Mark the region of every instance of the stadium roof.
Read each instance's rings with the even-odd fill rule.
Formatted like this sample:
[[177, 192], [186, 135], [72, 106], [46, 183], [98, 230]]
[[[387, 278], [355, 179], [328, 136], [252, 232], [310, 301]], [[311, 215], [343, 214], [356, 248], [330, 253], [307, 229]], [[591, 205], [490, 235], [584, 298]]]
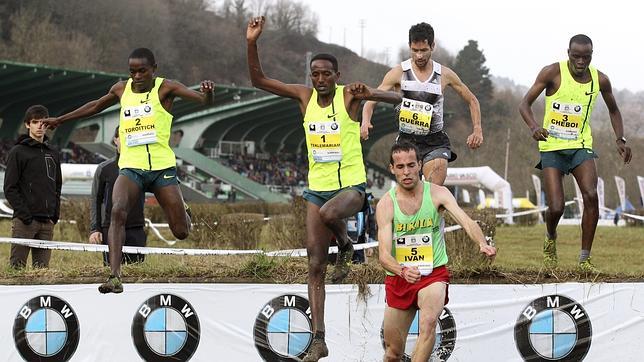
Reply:
[[[36, 104], [42, 104], [46, 106], [52, 115], [59, 115], [74, 109], [105, 94], [115, 82], [129, 78], [128, 74], [109, 73], [89, 70], [76, 70], [0, 60], [0, 117], [3, 121], [0, 127], [0, 138], [13, 138], [20, 127], [24, 111], [30, 106]], [[234, 101], [244, 95], [254, 94], [258, 91], [253, 88], [232, 86], [216, 84], [215, 97], [217, 104], [222, 104]], [[173, 114], [178, 117], [203, 109], [201, 105], [178, 100], [173, 107]], [[192, 89], [199, 88], [196, 84]]]
[[[202, 133], [212, 146], [221, 140], [232, 141], [253, 140], [268, 152], [276, 152], [282, 150], [293, 152], [304, 147], [304, 137], [299, 108], [294, 101], [273, 96], [253, 88], [215, 84], [215, 106], [206, 108], [201, 105], [179, 99], [175, 102], [172, 112], [175, 118], [175, 127], [215, 116], [210, 126]], [[48, 107], [52, 115], [58, 115], [76, 108], [87, 102], [103, 96], [112, 85], [118, 81], [127, 79], [130, 75], [86, 70], [76, 70], [0, 60], [0, 117], [2, 121], [0, 128], [0, 138], [14, 138], [21, 126], [21, 120], [26, 108], [34, 104], [42, 104]], [[373, 122], [375, 126], [364, 145], [367, 151], [381, 137], [395, 131], [397, 124], [393, 120], [392, 107], [379, 105], [374, 113]], [[54, 138], [66, 139], [78, 124], [74, 122], [60, 126]], [[118, 109], [117, 105], [104, 112], [112, 112]]]
[[12, 137], [20, 126], [22, 117], [26, 108], [35, 104], [42, 104], [48, 107], [51, 114], [59, 114], [73, 109], [87, 102], [103, 95], [117, 81], [126, 79], [129, 75], [91, 71], [76, 70], [0, 60], [0, 116], [3, 120], [0, 130], [0, 137]]

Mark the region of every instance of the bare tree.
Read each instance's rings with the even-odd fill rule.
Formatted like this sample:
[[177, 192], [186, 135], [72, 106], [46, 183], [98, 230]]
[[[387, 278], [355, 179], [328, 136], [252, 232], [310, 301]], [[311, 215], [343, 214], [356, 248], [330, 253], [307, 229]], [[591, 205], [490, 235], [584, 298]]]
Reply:
[[91, 39], [82, 33], [64, 31], [51, 21], [50, 15], [43, 15], [32, 9], [23, 9], [11, 15], [9, 19], [11, 29], [8, 42], [0, 46], [0, 50], [6, 57], [20, 61], [27, 60], [34, 63], [84, 69], [96, 67], [96, 54], [92, 51], [93, 43]]
[[312, 12], [308, 5], [302, 3], [289, 0], [277, 0], [270, 8], [269, 16], [272, 26], [279, 31], [292, 32], [303, 35], [316, 35], [318, 30], [318, 16]]

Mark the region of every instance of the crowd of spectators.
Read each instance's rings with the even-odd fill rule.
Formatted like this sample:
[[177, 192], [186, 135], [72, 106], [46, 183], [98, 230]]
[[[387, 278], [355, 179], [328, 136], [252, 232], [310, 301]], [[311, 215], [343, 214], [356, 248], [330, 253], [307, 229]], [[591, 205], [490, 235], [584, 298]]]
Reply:
[[[93, 164], [97, 164], [105, 160], [105, 157], [89, 152], [71, 141], [67, 147], [61, 150], [61, 163]], [[15, 144], [15, 140], [0, 140], [0, 165], [6, 165], [8, 153], [11, 148]]]
[[61, 156], [61, 162], [64, 163], [91, 164], [96, 164], [100, 163], [106, 159], [104, 156], [89, 152], [76, 144], [72, 142], [69, 142], [68, 146], [62, 149]]
[[244, 176], [256, 182], [266, 185], [301, 186], [306, 186], [308, 169], [306, 161], [302, 155], [282, 154], [276, 155], [268, 155], [264, 154], [248, 155], [236, 154], [220, 158], [219, 161]]

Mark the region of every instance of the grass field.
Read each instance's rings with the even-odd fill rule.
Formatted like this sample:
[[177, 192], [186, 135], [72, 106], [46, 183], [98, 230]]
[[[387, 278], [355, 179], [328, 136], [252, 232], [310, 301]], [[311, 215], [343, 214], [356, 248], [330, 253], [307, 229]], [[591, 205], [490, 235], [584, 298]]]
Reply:
[[[576, 266], [580, 245], [580, 228], [573, 226], [560, 226], [558, 239], [559, 267], [555, 269], [547, 269], [542, 265], [541, 250], [545, 226], [501, 226], [497, 228], [495, 239], [499, 254], [493, 264], [478, 262], [458, 261], [448, 243], [448, 253], [452, 261], [451, 269], [454, 283], [528, 283], [578, 281], [644, 281], [644, 228], [630, 227], [598, 227], [593, 250], [593, 261], [600, 270], [599, 274], [588, 275], [577, 271]], [[213, 257], [148, 255], [143, 264], [123, 266], [125, 282], [249, 282], [272, 283], [306, 283], [306, 258], [274, 258], [262, 256], [219, 256]], [[53, 251], [49, 269], [34, 270], [30, 266], [19, 272], [8, 267], [10, 245], [0, 243], [0, 284], [46, 284], [95, 283], [103, 280], [110, 272], [103, 266], [101, 253]], [[354, 266], [346, 282], [361, 284], [383, 282], [383, 274], [376, 257], [372, 255], [368, 263]], [[59, 223], [56, 228], [55, 240], [81, 240], [76, 227]], [[10, 236], [10, 222], [3, 219], [0, 223], [0, 236]], [[177, 242], [175, 247], [186, 248], [199, 247], [193, 241]], [[150, 233], [148, 246], [166, 246]]]

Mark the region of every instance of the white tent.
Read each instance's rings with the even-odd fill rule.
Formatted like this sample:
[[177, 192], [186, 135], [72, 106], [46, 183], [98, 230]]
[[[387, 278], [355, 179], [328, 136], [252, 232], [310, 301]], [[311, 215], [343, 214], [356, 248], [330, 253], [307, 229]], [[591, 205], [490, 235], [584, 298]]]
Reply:
[[[445, 181], [445, 185], [452, 185], [456, 186], [467, 185], [478, 187], [483, 187], [493, 192], [496, 205], [500, 205], [506, 209], [506, 213], [512, 213], [512, 193], [510, 184], [496, 173], [488, 166], [474, 167], [458, 168], [450, 167], [447, 171], [447, 176]], [[513, 222], [511, 217], [505, 219], [505, 223], [512, 224]]]

